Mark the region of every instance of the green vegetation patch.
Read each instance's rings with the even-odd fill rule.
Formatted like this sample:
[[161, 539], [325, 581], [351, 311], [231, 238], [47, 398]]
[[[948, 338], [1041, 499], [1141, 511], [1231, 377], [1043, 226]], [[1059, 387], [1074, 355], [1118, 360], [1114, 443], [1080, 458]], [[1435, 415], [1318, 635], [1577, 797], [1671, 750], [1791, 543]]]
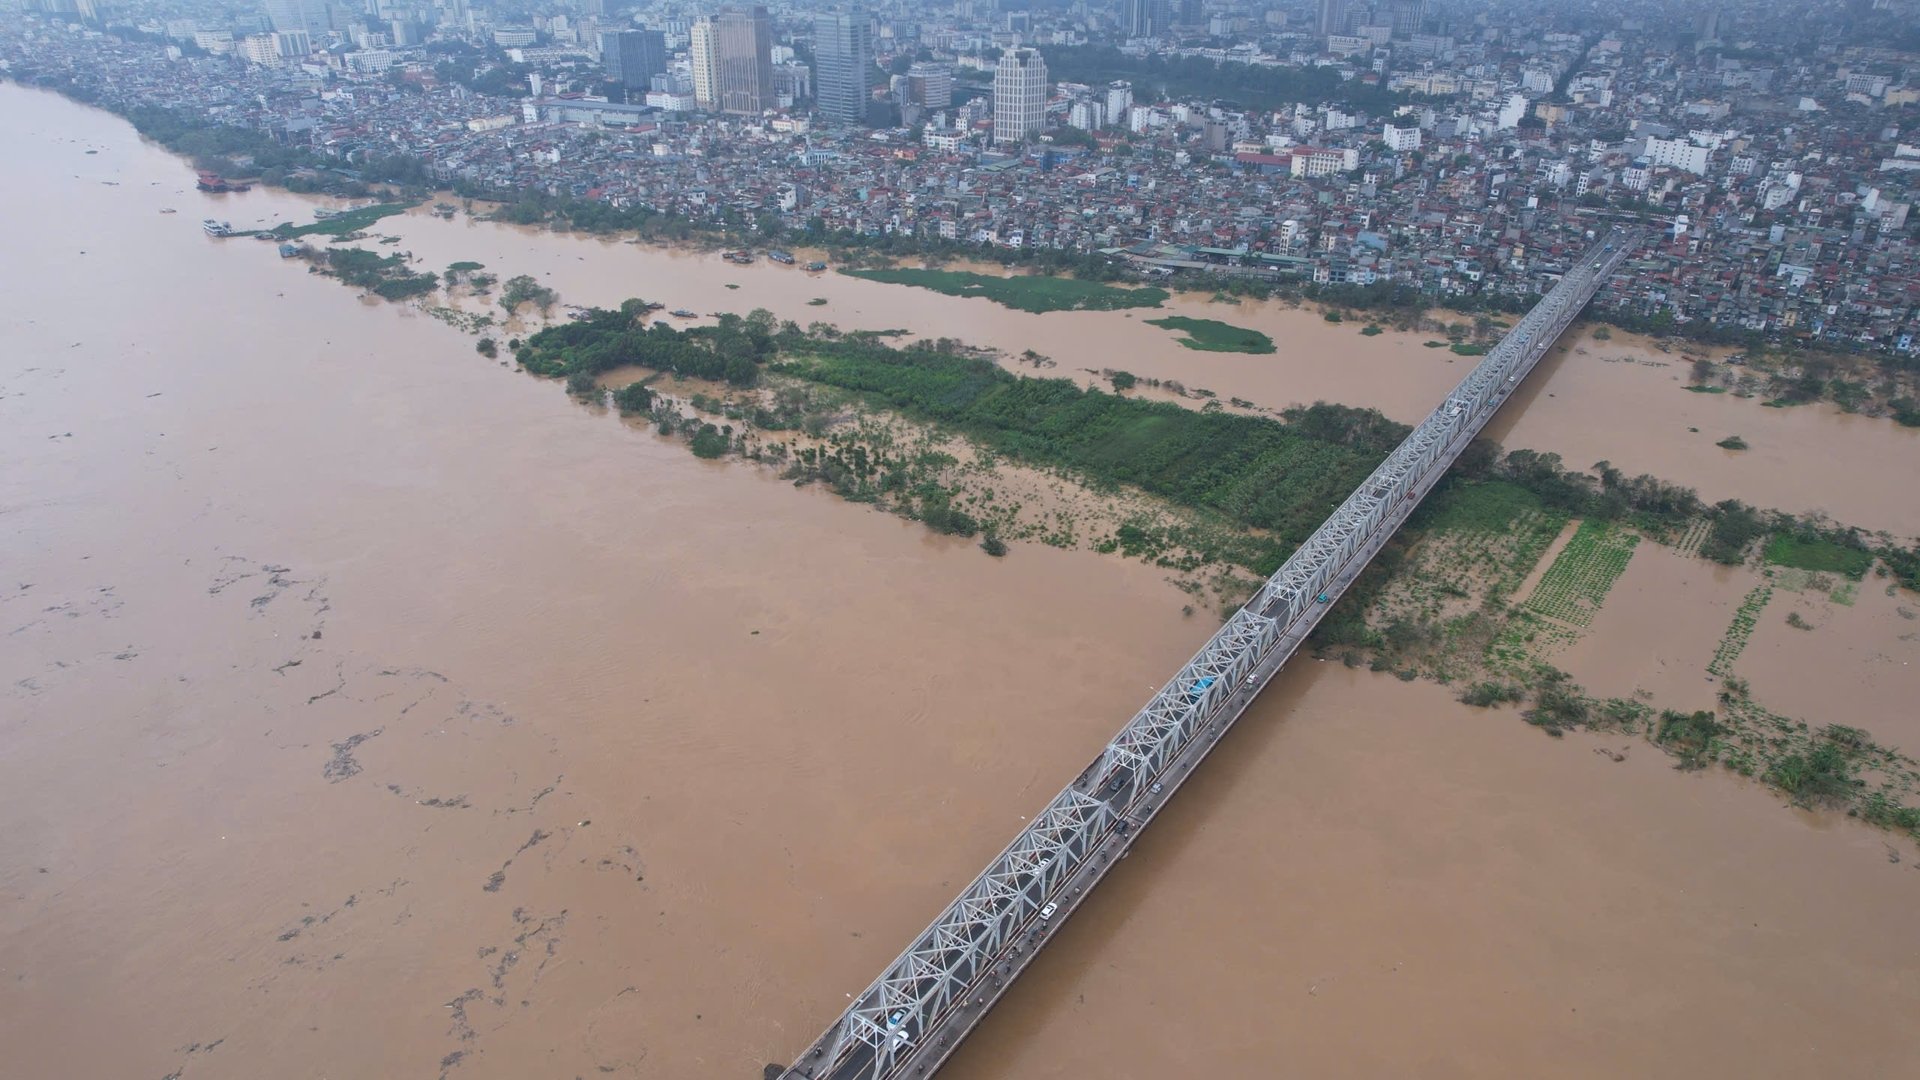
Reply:
[[399, 300], [430, 293], [439, 286], [438, 275], [431, 273], [417, 274], [408, 269], [404, 258], [398, 255], [381, 256], [360, 248], [330, 248], [312, 255], [326, 273], [351, 286], [366, 289], [388, 300]]
[[872, 281], [926, 288], [952, 296], [985, 298], [1010, 308], [1037, 313], [1068, 310], [1111, 310], [1160, 307], [1170, 294], [1157, 287], [1128, 288], [1064, 277], [1033, 275], [1000, 278], [973, 272], [908, 268], [904, 269], [841, 269], [839, 273]]
[[898, 349], [848, 336], [835, 341], [815, 340], [777, 370], [806, 380], [859, 392], [909, 417], [951, 425], [986, 447], [1035, 464], [1068, 467], [1099, 483], [1128, 484], [1186, 506], [1214, 511], [1237, 523], [1263, 530], [1248, 565], [1268, 573], [1367, 475], [1407, 430], [1372, 411], [1322, 404], [1289, 411], [1286, 423], [1224, 411], [1204, 412], [1082, 388], [1067, 380], [1018, 377], [983, 357], [925, 347]]
[[1440, 493], [1428, 504], [1433, 509], [1421, 524], [1436, 531], [1471, 531], [1504, 532], [1524, 514], [1541, 511], [1543, 505], [1538, 495], [1514, 483], [1502, 481], [1455, 484]]
[[1268, 335], [1215, 320], [1176, 316], [1170, 316], [1165, 318], [1145, 320], [1149, 324], [1181, 333], [1180, 344], [1188, 348], [1205, 351], [1238, 352], [1256, 354], [1268, 354], [1276, 351], [1274, 343]]
[[1624, 571], [1639, 540], [1638, 534], [1610, 522], [1585, 520], [1548, 569], [1526, 603], [1528, 609], [1566, 624], [1583, 627], [1589, 625], [1615, 582]]
[[1840, 574], [1855, 581], [1860, 580], [1871, 566], [1874, 558], [1870, 552], [1845, 546], [1823, 538], [1807, 538], [1780, 532], [1769, 540], [1764, 551], [1767, 563], [1804, 570]]
[[1751, 591], [1743, 600], [1708, 666], [1708, 673], [1725, 678], [1731, 675], [1733, 665], [1743, 651], [1755, 628], [1760, 614], [1772, 596], [1772, 585], [1763, 583]]
[[1480, 356], [1488, 352], [1490, 347], [1485, 345], [1455, 342], [1449, 345], [1452, 352], [1458, 355], [1467, 356]]
[[[346, 211], [306, 225], [280, 224], [266, 231], [283, 241], [311, 235], [328, 235], [339, 237], [362, 231], [383, 218], [403, 213], [418, 204], [414, 202], [376, 204]], [[478, 269], [480, 264], [475, 263], [473, 268]]]

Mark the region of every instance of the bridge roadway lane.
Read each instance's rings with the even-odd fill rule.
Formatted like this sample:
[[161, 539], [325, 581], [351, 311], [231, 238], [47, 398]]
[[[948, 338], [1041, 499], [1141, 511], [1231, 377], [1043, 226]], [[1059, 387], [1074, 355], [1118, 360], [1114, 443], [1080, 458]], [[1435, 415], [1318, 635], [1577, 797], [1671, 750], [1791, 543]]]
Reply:
[[[1129, 854], [1134, 841], [1211, 751], [1441, 478], [1584, 307], [1584, 301], [1562, 314], [1552, 331], [1535, 340], [1485, 416], [1455, 437], [1373, 530], [1366, 542], [1345, 561], [1324, 591], [1328, 602], [1311, 605], [1278, 635], [1251, 672], [1207, 718], [1156, 777], [1129, 776], [1122, 792], [1108, 794], [1090, 769], [1072, 785], [1084, 793], [1108, 802], [1119, 814], [1118, 820], [1095, 836], [1084, 859], [1051, 893], [1055, 907], [1049, 918], [1031, 916], [1009, 938], [1011, 944], [983, 966], [963, 957], [966, 993], [919, 1031], [917, 1017], [905, 1017], [892, 1036], [904, 1040], [903, 1052], [884, 1074], [886, 1080], [918, 1080], [937, 1071], [1107, 873]], [[818, 1060], [836, 1030], [832, 1027], [797, 1063], [779, 1075], [781, 1080], [871, 1080], [876, 1050], [862, 1041], [836, 1064]], [[1626, 255], [1624, 243], [1599, 273], [1602, 282]], [[1271, 609], [1258, 613], [1278, 618]]]

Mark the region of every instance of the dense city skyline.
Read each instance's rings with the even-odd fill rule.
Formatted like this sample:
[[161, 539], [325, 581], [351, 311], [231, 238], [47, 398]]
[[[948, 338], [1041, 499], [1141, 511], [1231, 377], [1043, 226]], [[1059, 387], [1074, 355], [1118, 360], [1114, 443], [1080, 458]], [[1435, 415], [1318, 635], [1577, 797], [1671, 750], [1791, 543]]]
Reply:
[[[768, 235], [805, 234], [1106, 259], [1137, 272], [1207, 272], [1285, 285], [1409, 288], [1432, 297], [1509, 308], [1546, 289], [1559, 262], [1602, 217], [1627, 215], [1659, 227], [1638, 275], [1615, 282], [1597, 303], [1629, 323], [1684, 327], [1696, 335], [1807, 340], [1904, 353], [1918, 334], [1911, 179], [1920, 162], [1914, 54], [1900, 49], [1903, 5], [1885, 0], [1777, 12], [1761, 4], [1627, 5], [1309, 1], [1273, 5], [1116, 2], [1043, 7], [872, 5], [502, 5], [369, 3], [363, 10], [299, 0], [242, 5], [25, 0], [7, 62], [25, 76], [91, 82], [126, 106], [162, 104], [256, 130], [321, 160], [401, 153], [439, 184], [511, 198], [532, 191], [711, 225], [740, 220]], [[124, 67], [103, 81], [105, 54]]]

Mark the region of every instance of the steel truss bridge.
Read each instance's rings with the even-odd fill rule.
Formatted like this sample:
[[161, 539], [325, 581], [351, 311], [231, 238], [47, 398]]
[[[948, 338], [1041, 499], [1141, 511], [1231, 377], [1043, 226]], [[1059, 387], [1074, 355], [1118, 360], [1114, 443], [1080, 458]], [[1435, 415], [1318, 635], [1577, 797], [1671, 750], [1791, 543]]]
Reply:
[[918, 1080], [935, 1072], [1096, 885], [1285, 662], [1641, 239], [1641, 231], [1616, 227], [1596, 241], [1545, 296], [1266, 582], [1147, 703], [1072, 783], [1058, 794], [787, 1070], [780, 1080]]

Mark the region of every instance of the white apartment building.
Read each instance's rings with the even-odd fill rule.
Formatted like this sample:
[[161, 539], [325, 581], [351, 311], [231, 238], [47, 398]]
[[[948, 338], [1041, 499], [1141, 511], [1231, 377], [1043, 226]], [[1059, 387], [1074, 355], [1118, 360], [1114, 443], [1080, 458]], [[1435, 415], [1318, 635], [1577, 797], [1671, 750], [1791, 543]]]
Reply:
[[1358, 151], [1354, 149], [1341, 149], [1301, 146], [1291, 149], [1290, 173], [1293, 177], [1318, 178], [1352, 170], [1358, 167]]
[[997, 145], [1017, 144], [1043, 129], [1049, 85], [1045, 62], [1037, 51], [1021, 49], [1002, 56], [995, 73], [993, 142]]
[[711, 16], [702, 16], [694, 21], [689, 31], [690, 41], [689, 51], [694, 97], [700, 108], [710, 110], [717, 107], [718, 65], [718, 46], [716, 26]]
[[1645, 156], [1652, 165], [1677, 168], [1702, 176], [1707, 172], [1710, 150], [1682, 139], [1649, 138], [1646, 142]]
[[1382, 138], [1389, 150], [1396, 152], [1406, 152], [1420, 149], [1422, 142], [1422, 132], [1418, 126], [1403, 128], [1389, 124], [1383, 126]]

